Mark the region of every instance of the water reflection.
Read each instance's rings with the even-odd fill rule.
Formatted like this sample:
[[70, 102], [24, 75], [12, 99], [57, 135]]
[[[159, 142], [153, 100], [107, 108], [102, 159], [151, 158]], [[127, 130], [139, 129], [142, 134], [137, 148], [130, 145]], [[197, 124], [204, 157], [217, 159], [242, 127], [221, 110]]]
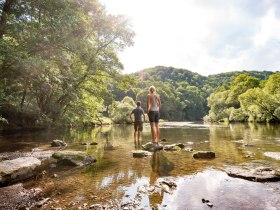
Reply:
[[[150, 142], [150, 127], [145, 125], [140, 142], [133, 140], [133, 126], [116, 126], [100, 127], [89, 130], [77, 130], [73, 129], [53, 132], [47, 131], [40, 133], [18, 134], [6, 136], [0, 136], [1, 151], [16, 151], [24, 145], [23, 150], [31, 151], [32, 148], [47, 145], [54, 139], [60, 139], [66, 141], [69, 149], [85, 151], [98, 159], [96, 163], [81, 170], [70, 171], [66, 173], [58, 168], [48, 174], [58, 173], [58, 179], [50, 179], [43, 182], [34, 182], [33, 185], [41, 187], [48, 184], [57, 188], [51, 196], [57, 196], [69, 203], [73, 196], [80, 195], [96, 194], [98, 197], [96, 202], [106, 202], [106, 198], [129, 201], [137, 195], [139, 187], [144, 185], [153, 186], [159, 177], [172, 176], [179, 179], [178, 189], [171, 195], [162, 192], [154, 193], [144, 196], [141, 201], [141, 207], [147, 210], [151, 207], [164, 209], [163, 204], [168, 205], [166, 209], [172, 209], [169, 205], [183, 209], [205, 209], [210, 208], [201, 203], [202, 196], [210, 200], [223, 209], [231, 208], [234, 202], [250, 205], [242, 199], [238, 200], [235, 194], [248, 197], [251, 201], [256, 202], [262, 199], [262, 195], [254, 191], [265, 192], [265, 187], [259, 184], [228, 178], [224, 172], [208, 171], [209, 168], [222, 168], [226, 165], [234, 165], [251, 162], [255, 160], [265, 160], [280, 167], [280, 161], [264, 156], [264, 152], [280, 152], [280, 125], [232, 124], [226, 126], [195, 124], [187, 123], [180, 127], [172, 127], [160, 128], [161, 137], [168, 140], [162, 144], [185, 143], [194, 150], [210, 150], [216, 152], [216, 158], [212, 160], [196, 160], [192, 158], [192, 152], [183, 151], [171, 152], [160, 151], [147, 158], [133, 158], [131, 151], [137, 149], [141, 149], [141, 145]], [[82, 145], [81, 142], [96, 142], [98, 145]], [[254, 156], [249, 158], [245, 155], [251, 152]], [[91, 204], [93, 200], [89, 198], [87, 202]], [[241, 190], [250, 187], [245, 193]], [[262, 207], [266, 208], [263, 201]], [[273, 206], [276, 203], [270, 202]], [[223, 197], [227, 199], [218, 199]]]

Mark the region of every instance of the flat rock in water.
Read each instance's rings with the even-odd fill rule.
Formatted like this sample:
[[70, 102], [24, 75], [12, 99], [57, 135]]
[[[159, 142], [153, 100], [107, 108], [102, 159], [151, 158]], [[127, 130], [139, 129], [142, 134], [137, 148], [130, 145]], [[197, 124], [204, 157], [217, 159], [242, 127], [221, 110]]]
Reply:
[[37, 188], [38, 189], [32, 189], [28, 190], [24, 188], [22, 184], [20, 183], [21, 184], [17, 184], [6, 187], [0, 188], [0, 209], [6, 210], [19, 209], [26, 209], [30, 206], [35, 203], [37, 198], [42, 190]]
[[74, 151], [67, 150], [63, 151], [58, 151], [53, 153], [52, 157], [58, 160], [58, 164], [62, 165], [75, 166], [83, 166], [91, 164], [96, 162], [97, 161], [96, 158], [95, 158], [88, 154], [84, 152], [80, 151]]
[[32, 157], [22, 157], [15, 159], [11, 160], [7, 160], [0, 162], [0, 184], [5, 184], [11, 182], [19, 181], [30, 177], [34, 175], [34, 169], [39, 166], [41, 165], [41, 161], [39, 159]]
[[184, 149], [185, 145], [181, 143], [174, 143], [176, 144], [166, 145], [162, 148], [167, 151], [177, 151], [183, 149]]
[[32, 157], [37, 158], [41, 160], [47, 159], [51, 158], [54, 152], [52, 151], [38, 151], [26, 152], [22, 152], [16, 151], [18, 152], [10, 152], [0, 153], [0, 162], [6, 160], [11, 160], [23, 157]]
[[271, 158], [278, 160], [280, 160], [280, 152], [265, 152], [264, 155]]
[[193, 154], [193, 158], [198, 159], [211, 159], [215, 158], [215, 153], [211, 151], [199, 151]]
[[163, 149], [163, 145], [161, 144], [155, 144], [150, 142], [148, 143], [147, 143], [143, 145], [142, 146], [143, 149], [148, 151], [152, 152], [156, 151], [161, 150]]
[[151, 152], [143, 150], [133, 150], [132, 153], [133, 153], [133, 157], [143, 157], [150, 156], [153, 154]]
[[226, 169], [226, 172], [229, 176], [234, 177], [240, 178], [252, 181], [260, 182], [275, 181], [279, 181], [280, 179], [280, 171], [278, 171], [270, 167], [261, 166], [253, 169], [252, 169], [237, 167], [230, 167]]

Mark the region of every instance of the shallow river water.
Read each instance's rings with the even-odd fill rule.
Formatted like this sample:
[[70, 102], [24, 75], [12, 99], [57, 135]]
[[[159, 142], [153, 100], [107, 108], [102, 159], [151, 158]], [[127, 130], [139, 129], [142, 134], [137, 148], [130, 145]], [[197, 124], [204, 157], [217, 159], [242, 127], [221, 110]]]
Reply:
[[[46, 197], [50, 197], [53, 202], [39, 209], [51, 209], [51, 207], [60, 207], [64, 209], [85, 209], [92, 205], [97, 204], [105, 205], [114, 209], [125, 209], [125, 204], [136, 203], [135, 209], [170, 209], [174, 210], [197, 209], [211, 209], [208, 205], [202, 202], [203, 198], [209, 200], [213, 205], [213, 209], [280, 209], [280, 182], [259, 183], [230, 177], [224, 171], [225, 167], [257, 162], [268, 163], [274, 167], [280, 168], [280, 160], [275, 159], [265, 156], [265, 152], [280, 152], [280, 125], [247, 124], [213, 125], [187, 122], [185, 123], [163, 123], [160, 127], [160, 139], [166, 139], [162, 144], [184, 143], [194, 150], [208, 150], [216, 153], [216, 158], [211, 160], [197, 160], [192, 158], [192, 152], [184, 150], [173, 152], [159, 151], [145, 158], [133, 158], [131, 150], [141, 149], [141, 145], [150, 141], [151, 137], [149, 124], [145, 125], [140, 143], [133, 140], [133, 126], [116, 126], [100, 127], [90, 130], [47, 131], [18, 133], [0, 136], [0, 152], [29, 151], [36, 147], [50, 149], [50, 142], [54, 139], [60, 139], [68, 142], [68, 149], [72, 149], [84, 151], [94, 156], [97, 160], [95, 164], [82, 168], [74, 168], [47, 167], [45, 175], [36, 180], [26, 182], [24, 187], [29, 188], [39, 187], [43, 189]], [[171, 177], [178, 186], [170, 192], [160, 191], [156, 193], [149, 193], [146, 189], [155, 185], [157, 180], [163, 177]], [[85, 146], [81, 142], [97, 142], [99, 145]], [[57, 177], [53, 178], [54, 173]]]

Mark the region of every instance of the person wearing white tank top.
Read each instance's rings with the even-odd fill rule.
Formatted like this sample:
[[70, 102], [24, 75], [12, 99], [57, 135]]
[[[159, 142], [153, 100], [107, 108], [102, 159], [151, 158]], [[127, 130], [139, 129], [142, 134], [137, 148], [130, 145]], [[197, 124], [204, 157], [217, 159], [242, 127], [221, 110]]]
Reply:
[[149, 89], [149, 93], [147, 96], [147, 111], [151, 128], [152, 138], [152, 142], [158, 144], [159, 138], [159, 126], [158, 128], [159, 119], [160, 115], [159, 112], [161, 105], [160, 97], [157, 95], [156, 94], [156, 88], [153, 86], [152, 85]]

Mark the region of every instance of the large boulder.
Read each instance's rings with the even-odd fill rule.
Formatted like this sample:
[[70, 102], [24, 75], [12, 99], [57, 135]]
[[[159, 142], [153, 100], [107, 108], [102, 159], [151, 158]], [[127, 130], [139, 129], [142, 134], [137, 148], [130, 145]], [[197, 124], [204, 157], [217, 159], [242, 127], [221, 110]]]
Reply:
[[211, 151], [197, 151], [199, 152], [195, 152], [193, 155], [193, 158], [198, 159], [211, 159], [215, 158], [215, 153]]
[[240, 178], [252, 181], [260, 182], [275, 181], [279, 181], [280, 179], [280, 171], [278, 171], [269, 166], [260, 166], [255, 168], [249, 169], [251, 168], [237, 167], [228, 167], [226, 170], [226, 172], [229, 176], [234, 177]]
[[58, 151], [53, 153], [52, 157], [58, 160], [58, 164], [62, 165], [73, 166], [83, 166], [91, 164], [97, 161], [96, 158], [95, 158], [88, 154], [84, 152], [80, 151], [74, 151], [66, 150], [64, 151]]
[[161, 144], [155, 144], [150, 142], [148, 143], [147, 143], [143, 145], [142, 146], [143, 149], [148, 151], [152, 152], [156, 151], [161, 150], [163, 149], [163, 145]]
[[13, 182], [19, 181], [33, 176], [34, 174], [34, 169], [39, 166], [41, 165], [41, 161], [39, 159], [32, 157], [22, 157], [11, 160], [7, 160], [0, 162], [0, 184], [4, 185], [8, 183]]

